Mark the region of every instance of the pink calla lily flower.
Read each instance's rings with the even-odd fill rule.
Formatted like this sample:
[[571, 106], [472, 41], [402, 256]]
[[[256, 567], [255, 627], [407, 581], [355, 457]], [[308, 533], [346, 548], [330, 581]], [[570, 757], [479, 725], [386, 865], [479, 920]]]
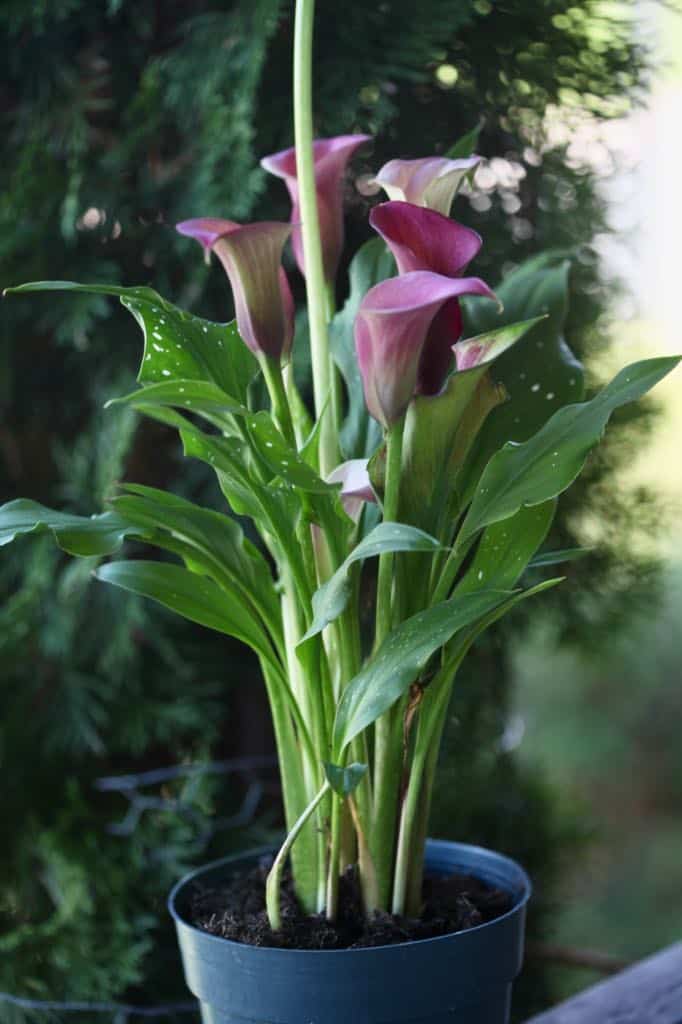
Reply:
[[466, 293], [494, 299], [494, 292], [479, 278], [452, 278], [428, 271], [415, 271], [382, 282], [370, 289], [362, 301], [355, 322], [355, 343], [367, 407], [371, 415], [387, 429], [403, 415], [414, 393], [435, 394], [441, 389], [452, 358], [453, 328], [452, 300]]
[[[325, 278], [329, 283], [334, 280], [343, 246], [344, 234], [342, 184], [347, 165], [356, 149], [363, 143], [369, 140], [370, 136], [357, 134], [317, 140], [313, 143], [316, 186]], [[293, 226], [292, 239], [294, 253], [299, 269], [305, 274], [304, 264], [295, 149], [291, 148], [261, 159], [261, 164], [265, 170], [284, 180], [292, 202], [291, 222]]]
[[291, 232], [290, 225], [277, 222], [260, 222], [244, 225], [218, 218], [199, 218], [178, 223], [175, 228], [179, 233], [197, 239], [206, 253], [213, 251], [218, 256], [229, 278], [233, 293], [237, 323], [241, 337], [254, 354], [278, 360], [287, 356], [291, 348], [294, 330], [294, 303], [286, 274], [281, 265], [282, 250]]
[[443, 157], [432, 157], [409, 160], [394, 159], [385, 164], [373, 179], [373, 183], [382, 187], [390, 200], [400, 200], [435, 210], [446, 216], [449, 214], [453, 199], [464, 179], [482, 159], [475, 155], [467, 158], [451, 159]]
[[376, 496], [372, 488], [368, 471], [368, 459], [352, 459], [338, 465], [327, 477], [327, 483], [342, 483], [340, 494], [344, 510], [353, 521], [357, 522], [365, 502], [376, 502]]
[[482, 241], [478, 233], [436, 212], [407, 202], [391, 201], [377, 206], [370, 213], [370, 224], [384, 240], [392, 252], [400, 274], [418, 270], [427, 270], [450, 277], [458, 277], [480, 250]]
[[[370, 216], [370, 223], [388, 245], [395, 259], [400, 275], [421, 271], [428, 271], [449, 278], [458, 279], [468, 264], [477, 254], [482, 244], [480, 236], [473, 230], [455, 222], [435, 211], [400, 201], [391, 201], [375, 207]], [[451, 350], [462, 334], [462, 315], [458, 297], [447, 300], [438, 310], [429, 330], [429, 361], [424, 363], [421, 374], [421, 394], [436, 394], [440, 389], [451, 363]], [[489, 290], [485, 293], [494, 298]]]

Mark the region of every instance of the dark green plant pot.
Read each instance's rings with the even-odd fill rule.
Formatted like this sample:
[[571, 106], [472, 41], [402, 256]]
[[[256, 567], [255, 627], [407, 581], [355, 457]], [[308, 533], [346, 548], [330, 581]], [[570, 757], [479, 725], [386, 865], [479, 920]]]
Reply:
[[513, 908], [496, 920], [458, 933], [390, 946], [334, 951], [313, 951], [253, 947], [214, 936], [189, 924], [187, 914], [194, 883], [214, 887], [236, 870], [248, 868], [263, 851], [224, 859], [190, 873], [175, 886], [169, 898], [169, 909], [175, 921], [188, 986], [200, 1002], [203, 1024], [508, 1024], [511, 988], [522, 963], [525, 909], [532, 887], [523, 869], [512, 860], [486, 849], [444, 841], [428, 840], [425, 865], [430, 874], [469, 873], [511, 894]]

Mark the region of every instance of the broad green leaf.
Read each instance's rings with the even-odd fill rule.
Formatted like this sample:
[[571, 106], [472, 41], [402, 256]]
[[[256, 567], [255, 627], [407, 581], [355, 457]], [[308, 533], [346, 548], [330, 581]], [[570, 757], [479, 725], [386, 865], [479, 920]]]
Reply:
[[241, 340], [234, 322], [223, 324], [202, 319], [180, 309], [147, 287], [126, 287], [102, 284], [81, 284], [65, 281], [41, 281], [7, 289], [8, 293], [48, 291], [66, 291], [117, 296], [138, 322], [144, 334], [144, 352], [138, 376], [139, 383], [147, 385], [166, 380], [211, 380], [229, 395], [246, 405], [248, 387], [259, 371], [257, 360]]
[[358, 251], [351, 262], [349, 271], [350, 291], [344, 307], [336, 314], [330, 325], [330, 346], [333, 357], [344, 379], [347, 395], [347, 414], [341, 430], [341, 446], [345, 459], [358, 458], [369, 458], [381, 440], [381, 427], [368, 413], [365, 405], [363, 388], [355, 350], [353, 327], [356, 315], [361, 301], [369, 289], [381, 281], [395, 274], [396, 270], [393, 258], [383, 241], [377, 237], [365, 243]]
[[140, 533], [140, 529], [119, 515], [109, 512], [89, 518], [56, 511], [28, 499], [16, 499], [0, 507], [0, 546], [9, 543], [22, 534], [52, 532], [58, 545], [69, 554], [87, 557], [109, 554], [118, 549], [126, 536]]
[[280, 478], [292, 486], [304, 491], [331, 495], [335, 493], [335, 488], [321, 479], [315, 470], [306, 462], [304, 458], [285, 441], [269, 414], [264, 411], [247, 415], [245, 422], [249, 436], [262, 461], [268, 466], [273, 475]]
[[663, 357], [641, 361], [626, 367], [601, 391], [590, 401], [561, 408], [530, 440], [520, 444], [508, 443], [491, 458], [480, 479], [460, 532], [459, 541], [465, 541], [486, 525], [513, 516], [521, 507], [535, 505], [555, 497], [568, 487], [579, 473], [591, 448], [598, 442], [612, 412], [620, 406], [640, 398], [678, 364], [680, 357]]
[[[469, 627], [461, 632], [446, 648], [446, 664], [455, 673], [473, 644], [491, 625], [502, 618], [518, 604], [559, 584], [564, 578], [556, 578], [544, 581], [526, 590], [514, 592], [507, 600], [502, 602], [482, 616]], [[427, 699], [422, 706], [422, 714], [427, 721], [439, 716], [447, 702], [451, 690], [453, 675], [445, 688], [434, 694], [435, 699]]]
[[[403, 446], [401, 485], [401, 518], [430, 530], [436, 531], [441, 508], [454, 484], [455, 476], [488, 413], [502, 400], [502, 395], [489, 384], [481, 386], [482, 381], [494, 361], [515, 344], [538, 322], [538, 317], [494, 330], [459, 342], [458, 349], [469, 360], [483, 363], [462, 372], [453, 372], [441, 394], [433, 396], [417, 396], [410, 404], [406, 418]], [[465, 420], [465, 429], [459, 429]]]
[[483, 126], [483, 118], [472, 129], [456, 141], [445, 154], [450, 159], [459, 159], [472, 156], [476, 151], [481, 130]]
[[554, 587], [563, 582], [564, 576], [543, 581], [534, 586], [512, 594], [510, 598], [493, 609], [461, 634], [448, 649], [448, 657], [455, 660], [459, 664], [475, 641], [492, 625], [503, 617], [517, 605], [526, 600]]
[[186, 455], [198, 458], [215, 470], [222, 490], [235, 514], [251, 517], [272, 551], [274, 541], [276, 555], [284, 554], [289, 565], [298, 567], [300, 577], [305, 575], [300, 547], [296, 535], [296, 528], [301, 512], [301, 505], [295, 491], [278, 477], [263, 483], [249, 469], [246, 444], [237, 438], [208, 435], [187, 422], [181, 430], [181, 437]]
[[355, 762], [346, 767], [342, 767], [325, 761], [324, 765], [325, 775], [332, 788], [340, 797], [345, 798], [352, 794], [368, 771], [368, 765]]
[[249, 462], [249, 452], [247, 444], [238, 438], [209, 435], [187, 422], [182, 427], [180, 433], [185, 456], [197, 458], [206, 463], [216, 472], [222, 490], [235, 514], [251, 517], [261, 528], [267, 520], [264, 510], [270, 496], [274, 497], [275, 489], [269, 490], [252, 473]]
[[549, 501], [535, 506], [521, 509], [512, 517], [490, 525], [483, 533], [471, 565], [455, 590], [456, 595], [483, 589], [509, 589], [513, 587], [544, 540], [552, 523], [556, 508], [556, 501]]
[[235, 413], [243, 416], [248, 413], [247, 407], [227, 394], [213, 382], [209, 381], [178, 379], [149, 385], [122, 397], [110, 400], [106, 405], [127, 404], [144, 411], [149, 407], [179, 407], [188, 412], [206, 416], [212, 422], [226, 413]]
[[354, 549], [331, 577], [314, 593], [312, 602], [314, 617], [311, 625], [301, 642], [306, 641], [320, 632], [343, 612], [351, 595], [350, 572], [353, 564], [368, 558], [377, 556], [384, 552], [398, 552], [435, 551], [441, 546], [436, 539], [411, 526], [399, 523], [385, 522], [375, 527]]
[[269, 566], [257, 548], [246, 539], [240, 526], [235, 520], [211, 509], [202, 508], [179, 496], [143, 485], [125, 484], [126, 493], [112, 499], [113, 508], [131, 522], [149, 530], [167, 532], [196, 551], [203, 569], [221, 585], [230, 584], [246, 594], [246, 599], [262, 609], [268, 622], [279, 623], [280, 608]]
[[152, 561], [135, 560], [110, 562], [98, 568], [95, 575], [99, 579], [144, 597], [150, 598], [191, 621], [241, 640], [258, 653], [270, 659], [272, 654], [266, 635], [238, 597], [229, 594], [207, 577], [198, 575], [180, 566]]
[[542, 568], [573, 561], [581, 559], [592, 553], [593, 548], [573, 548], [542, 552], [530, 560], [528, 568], [533, 569]]
[[379, 649], [347, 686], [338, 705], [333, 736], [334, 761], [338, 760], [349, 743], [388, 709], [420, 675], [435, 652], [451, 640], [457, 631], [470, 625], [509, 598], [509, 592], [481, 592], [456, 597], [420, 612], [406, 620], [390, 633]]
[[492, 371], [492, 378], [504, 386], [509, 399], [489, 416], [464, 471], [460, 487], [466, 502], [470, 498], [477, 481], [491, 456], [508, 441], [522, 442], [532, 436], [563, 405], [581, 401], [584, 395], [583, 370], [564, 340], [563, 334], [568, 302], [568, 262], [560, 255], [549, 253], [529, 260], [509, 275], [494, 290], [505, 307], [501, 315], [484, 303], [464, 302], [466, 327], [477, 333], [528, 318], [545, 315], [545, 319], [535, 325], [512, 350], [502, 355]]
[[327, 406], [326, 402], [317, 420], [311, 426], [307, 436], [300, 449], [299, 453], [302, 459], [312, 468], [316, 470], [319, 465], [319, 446], [323, 417]]

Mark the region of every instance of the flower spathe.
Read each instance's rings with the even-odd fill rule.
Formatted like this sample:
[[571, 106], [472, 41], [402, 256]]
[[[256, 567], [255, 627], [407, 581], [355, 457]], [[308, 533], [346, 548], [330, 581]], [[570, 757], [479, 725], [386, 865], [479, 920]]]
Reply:
[[338, 465], [327, 477], [327, 483], [341, 483], [340, 495], [343, 507], [348, 516], [357, 522], [365, 502], [376, 502], [376, 496], [370, 482], [367, 459], [352, 459]]
[[[331, 283], [336, 276], [344, 239], [343, 208], [343, 178], [349, 161], [358, 147], [371, 138], [367, 135], [357, 134], [314, 140], [313, 152], [318, 211], [324, 270], [326, 280]], [[261, 164], [266, 171], [284, 180], [292, 202], [291, 221], [293, 227], [292, 242], [295, 257], [300, 271], [305, 274], [304, 262], [295, 149], [291, 148], [261, 159]]]
[[[438, 212], [401, 201], [391, 201], [374, 207], [370, 216], [370, 224], [384, 240], [393, 254], [400, 274], [405, 275], [420, 271], [428, 271], [447, 278], [457, 279], [480, 250], [481, 238], [475, 231], [451, 220]], [[437, 311], [429, 327], [427, 348], [428, 358], [424, 359], [420, 373], [419, 392], [425, 394], [437, 394], [452, 363], [452, 345], [460, 338], [462, 331], [462, 316], [458, 295], [470, 293], [495, 298], [490, 290], [479, 278], [468, 278], [473, 291], [460, 291], [445, 301]]]
[[488, 286], [478, 278], [451, 278], [428, 271], [415, 271], [382, 282], [370, 289], [361, 302], [355, 322], [355, 344], [367, 408], [372, 416], [386, 428], [403, 416], [414, 393], [436, 394], [442, 386], [452, 357], [451, 348], [456, 338], [452, 336], [453, 325], [451, 315], [439, 316], [453, 299], [465, 294], [496, 298]]
[[473, 155], [467, 158], [449, 159], [445, 157], [431, 157], [407, 160], [395, 159], [386, 163], [374, 177], [373, 182], [383, 188], [390, 200], [405, 201], [420, 206], [429, 208], [447, 216], [449, 214], [453, 199], [466, 176], [474, 169], [481, 160], [479, 156]]
[[294, 303], [286, 275], [281, 265], [282, 250], [291, 232], [290, 225], [278, 222], [257, 222], [245, 225], [217, 218], [199, 218], [178, 223], [176, 230], [198, 241], [206, 252], [213, 251], [219, 258], [229, 278], [233, 293], [237, 323], [241, 337], [254, 354], [278, 360], [290, 352], [294, 331]]
[[423, 207], [427, 207], [444, 215], [449, 214], [453, 199], [467, 175], [474, 169], [481, 160], [479, 156], [474, 155], [468, 158], [452, 159], [441, 157], [432, 157], [408, 160], [394, 159], [385, 164], [373, 179], [373, 183], [383, 188], [390, 200], [405, 201]]
[[402, 201], [391, 201], [376, 206], [370, 213], [370, 224], [385, 241], [395, 258], [399, 273], [403, 274], [418, 270], [427, 270], [450, 277], [458, 277], [481, 249], [482, 241], [477, 232], [456, 222], [437, 212]]

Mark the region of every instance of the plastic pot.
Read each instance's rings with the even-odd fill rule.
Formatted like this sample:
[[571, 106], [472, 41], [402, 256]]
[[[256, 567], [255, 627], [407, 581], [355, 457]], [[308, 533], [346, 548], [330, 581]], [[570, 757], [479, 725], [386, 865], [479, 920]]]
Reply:
[[525, 911], [531, 889], [529, 879], [521, 867], [509, 858], [480, 847], [429, 839], [426, 848], [426, 868], [432, 874], [469, 873], [511, 894], [514, 906], [498, 919], [458, 933], [389, 946], [333, 951], [314, 951], [254, 947], [214, 936], [189, 924], [188, 913], [193, 885], [217, 886], [233, 872], [250, 867], [264, 851], [223, 859], [190, 873], [175, 886], [169, 898], [169, 909], [175, 921], [188, 986], [200, 1002], [203, 1024], [508, 1024], [512, 983], [522, 963]]

